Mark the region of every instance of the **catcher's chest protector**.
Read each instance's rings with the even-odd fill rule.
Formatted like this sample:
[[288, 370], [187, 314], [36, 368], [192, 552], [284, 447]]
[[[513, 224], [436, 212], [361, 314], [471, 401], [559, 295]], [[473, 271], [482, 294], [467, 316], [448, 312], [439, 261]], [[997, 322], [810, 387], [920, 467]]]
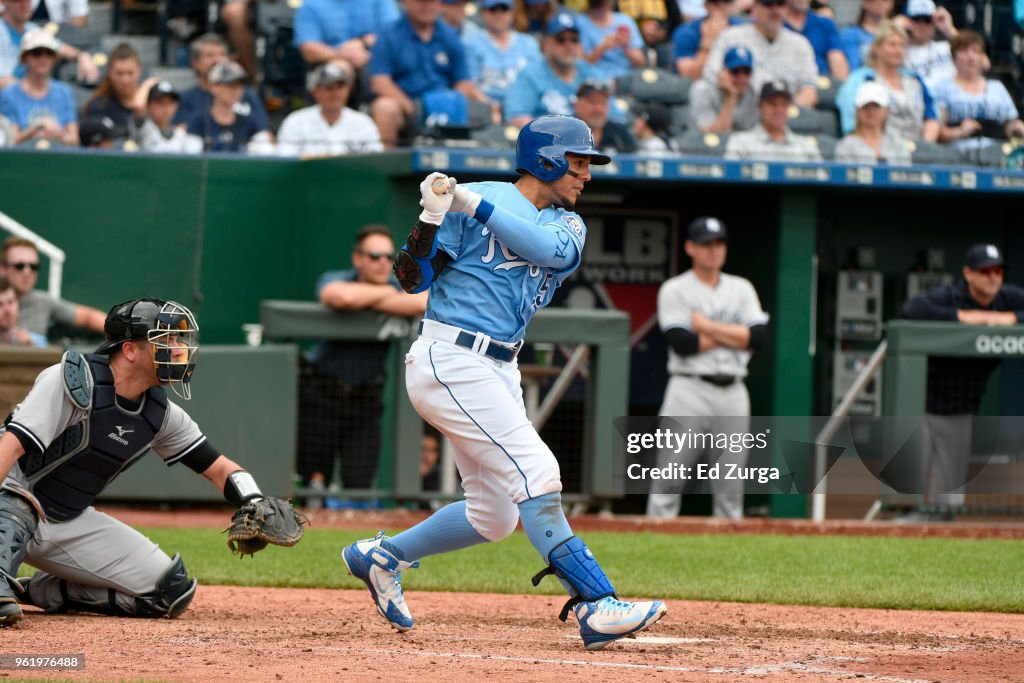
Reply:
[[[90, 505], [111, 480], [145, 454], [163, 423], [167, 408], [166, 394], [161, 387], [150, 388], [144, 395], [138, 412], [130, 413], [116, 405], [113, 378], [106, 357], [89, 354], [84, 356], [70, 352], [65, 356], [65, 378], [70, 396], [82, 409], [91, 404], [88, 417], [83, 421], [73, 425], [57, 436], [43, 454], [24, 455], [18, 463], [31, 484], [32, 490], [49, 519], [64, 521], [74, 518]], [[68, 371], [68, 364], [82, 359], [81, 372]], [[84, 395], [82, 389], [91, 385], [91, 393]]]

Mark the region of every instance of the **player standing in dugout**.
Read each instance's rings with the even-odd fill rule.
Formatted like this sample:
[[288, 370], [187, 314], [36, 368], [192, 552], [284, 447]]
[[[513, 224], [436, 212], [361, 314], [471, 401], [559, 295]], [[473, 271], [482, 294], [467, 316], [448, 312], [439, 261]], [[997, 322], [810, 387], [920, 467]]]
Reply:
[[580, 265], [587, 228], [573, 209], [590, 177], [590, 164], [607, 164], [611, 159], [595, 149], [590, 128], [578, 118], [546, 115], [528, 123], [518, 135], [516, 157], [519, 181], [457, 184], [455, 179], [433, 172], [420, 184], [422, 213], [394, 264], [397, 277], [407, 292], [431, 291], [419, 335], [406, 357], [406, 382], [410, 399], [421, 416], [451, 440], [466, 499], [448, 505], [418, 525], [389, 539], [382, 533], [344, 548], [342, 555], [349, 572], [367, 584], [379, 612], [399, 632], [413, 628], [413, 619], [403, 597], [399, 574], [425, 557], [508, 537], [521, 519], [526, 535], [548, 566], [533, 579], [535, 585], [547, 574], [554, 574], [571, 596], [559, 616], [564, 621], [573, 609], [585, 648], [595, 650], [649, 627], [667, 612], [662, 601], [628, 602], [619, 600], [614, 587], [584, 542], [573, 534], [561, 507], [559, 462], [526, 417], [516, 358], [532, 315], [551, 301], [555, 289]]

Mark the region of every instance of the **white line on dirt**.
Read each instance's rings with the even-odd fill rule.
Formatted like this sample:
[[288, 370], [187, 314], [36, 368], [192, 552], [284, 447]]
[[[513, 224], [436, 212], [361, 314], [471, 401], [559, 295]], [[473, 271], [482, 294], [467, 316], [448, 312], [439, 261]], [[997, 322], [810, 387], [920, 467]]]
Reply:
[[377, 654], [391, 656], [407, 656], [506, 661], [530, 664], [546, 664], [621, 669], [634, 669], [656, 671], [668, 671], [750, 676], [761, 676], [774, 673], [795, 672], [848, 677], [855, 677], [862, 680], [892, 683], [931, 683], [930, 679], [912, 679], [846, 670], [840, 670], [808, 665], [800, 662], [786, 662], [739, 668], [714, 667], [710, 668], [647, 664], [525, 657], [448, 652], [436, 652], [381, 649], [347, 648], [330, 647], [325, 649], [338, 652], [357, 654]]
[[[624, 639], [619, 642], [624, 645], [634, 644], [649, 645], [664, 645], [687, 644], [714, 643], [716, 639], [706, 638], [682, 638], [668, 637], [646, 636], [638, 636], [633, 639]], [[565, 635], [564, 638], [578, 640], [580, 635], [571, 633]]]

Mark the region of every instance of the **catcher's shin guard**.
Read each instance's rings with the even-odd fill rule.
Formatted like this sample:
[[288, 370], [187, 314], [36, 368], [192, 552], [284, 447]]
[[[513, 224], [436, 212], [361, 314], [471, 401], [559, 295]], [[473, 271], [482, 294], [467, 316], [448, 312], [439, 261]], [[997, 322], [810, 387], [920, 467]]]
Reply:
[[38, 522], [34, 511], [29, 503], [16, 494], [0, 491], [0, 627], [17, 623], [23, 615], [15, 596], [23, 591], [15, 577], [26, 553], [27, 545], [34, 533]]
[[587, 546], [579, 537], [573, 536], [556, 546], [549, 554], [549, 565], [532, 578], [532, 582], [535, 587], [546, 575], [553, 574], [561, 580], [570, 590], [571, 597], [563, 607], [559, 617], [562, 621], [566, 621], [569, 611], [579, 602], [593, 602], [609, 596], [616, 597], [615, 589]]

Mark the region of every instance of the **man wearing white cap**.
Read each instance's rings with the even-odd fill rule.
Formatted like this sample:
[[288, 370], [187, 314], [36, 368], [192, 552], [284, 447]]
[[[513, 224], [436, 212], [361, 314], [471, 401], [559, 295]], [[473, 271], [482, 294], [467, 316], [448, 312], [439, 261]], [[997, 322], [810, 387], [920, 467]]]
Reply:
[[[948, 40], [952, 39], [958, 32], [947, 9], [936, 6], [933, 0], [908, 0], [905, 12], [908, 22], [909, 41], [904, 64], [908, 68], [918, 73], [930, 88], [934, 88], [937, 83], [955, 77], [955, 70]], [[935, 40], [937, 29], [947, 40]]]
[[887, 90], [877, 81], [865, 81], [858, 89], [855, 96], [856, 124], [855, 130], [841, 140], [835, 148], [835, 160], [842, 163], [905, 165], [911, 165], [910, 147], [907, 140], [885, 129], [885, 122], [888, 115], [889, 98]]
[[0, 113], [11, 121], [15, 145], [31, 140], [41, 139], [75, 146], [79, 144], [78, 122], [72, 92], [66, 84], [54, 81], [51, 76], [57, 57], [57, 43], [52, 33], [41, 29], [36, 29], [25, 34], [21, 42], [20, 57], [26, 68], [26, 74], [22, 79], [0, 91]]

